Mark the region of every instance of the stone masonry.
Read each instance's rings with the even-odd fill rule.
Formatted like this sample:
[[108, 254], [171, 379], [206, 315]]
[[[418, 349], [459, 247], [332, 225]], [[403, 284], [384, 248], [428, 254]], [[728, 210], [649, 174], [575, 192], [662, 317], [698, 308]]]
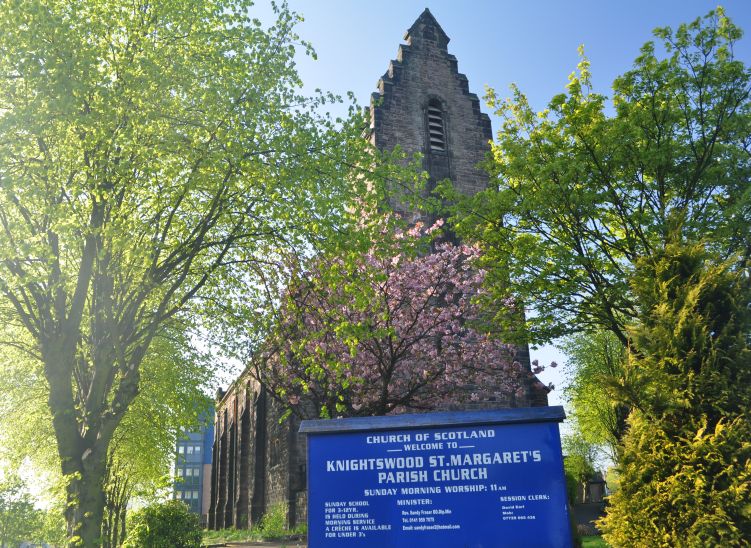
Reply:
[[[406, 43], [399, 46], [397, 58], [390, 62], [388, 70], [378, 82], [378, 91], [371, 97], [371, 141], [380, 150], [389, 150], [398, 145], [409, 154], [418, 152], [423, 155], [424, 168], [429, 174], [428, 192], [440, 180], [449, 178], [461, 192], [470, 195], [486, 188], [489, 176], [478, 166], [490, 149], [489, 142], [492, 137], [491, 124], [488, 115], [481, 112], [479, 97], [469, 91], [468, 78], [459, 72], [457, 58], [447, 51], [449, 38], [427, 8], [404, 35]], [[431, 146], [428, 115], [429, 107], [439, 110], [443, 124], [444, 148]], [[415, 213], [406, 210], [397, 202], [392, 202], [391, 206], [408, 218]]]
[[281, 421], [285, 409], [249, 374], [244, 374], [225, 391], [218, 394], [213, 455], [211, 505], [209, 511], [209, 529], [233, 528], [244, 529], [258, 523], [266, 512], [278, 505], [283, 505], [289, 524], [306, 523], [306, 457], [305, 438], [297, 433], [299, 422], [294, 416]]

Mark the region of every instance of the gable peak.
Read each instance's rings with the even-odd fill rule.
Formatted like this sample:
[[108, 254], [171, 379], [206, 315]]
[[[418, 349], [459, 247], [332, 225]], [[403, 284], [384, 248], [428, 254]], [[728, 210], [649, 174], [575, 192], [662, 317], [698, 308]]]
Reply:
[[423, 43], [427, 42], [435, 44], [442, 49], [446, 49], [448, 43], [450, 39], [427, 7], [425, 9], [406, 32], [404, 38], [408, 44]]

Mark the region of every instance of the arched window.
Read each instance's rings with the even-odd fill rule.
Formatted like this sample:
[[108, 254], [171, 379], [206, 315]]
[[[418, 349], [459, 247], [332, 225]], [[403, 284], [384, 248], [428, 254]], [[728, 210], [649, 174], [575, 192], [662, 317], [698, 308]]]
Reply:
[[446, 138], [444, 118], [442, 109], [440, 103], [436, 100], [431, 100], [427, 108], [427, 119], [429, 143], [429, 149], [433, 152], [446, 152]]

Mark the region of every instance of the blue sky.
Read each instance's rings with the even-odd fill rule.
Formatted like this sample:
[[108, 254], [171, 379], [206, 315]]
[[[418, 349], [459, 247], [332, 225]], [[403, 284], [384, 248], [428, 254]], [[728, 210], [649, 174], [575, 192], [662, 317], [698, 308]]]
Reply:
[[[311, 89], [319, 88], [341, 94], [352, 91], [360, 103], [367, 104], [378, 80], [395, 56], [404, 33], [425, 7], [429, 8], [450, 38], [449, 51], [458, 57], [460, 71], [468, 76], [471, 89], [482, 97], [486, 84], [492, 87], [504, 95], [513, 81], [527, 94], [533, 107], [541, 111], [552, 96], [564, 90], [567, 78], [578, 62], [577, 48], [582, 43], [592, 64], [593, 80], [597, 91], [608, 94], [612, 80], [631, 66], [643, 43], [651, 39], [653, 28], [661, 26], [676, 27], [710, 11], [719, 4], [706, 0], [475, 0], [419, 0], [289, 0], [290, 8], [302, 14], [306, 20], [299, 26], [299, 35], [313, 44], [318, 54], [318, 61], [300, 58], [299, 67], [305, 85]], [[734, 22], [751, 33], [751, 0], [731, 0], [721, 4]], [[751, 65], [751, 36], [739, 42], [736, 55]], [[270, 10], [260, 0], [257, 7], [264, 14]]]
[[[553, 96], [564, 91], [568, 77], [579, 61], [577, 47], [582, 44], [590, 61], [595, 91], [609, 96], [612, 80], [630, 68], [642, 45], [652, 38], [653, 28], [667, 26], [672, 28], [706, 14], [719, 4], [706, 0], [463, 0], [378, 0], [289, 0], [290, 8], [305, 17], [297, 30], [302, 38], [312, 43], [318, 54], [318, 61], [301, 57], [297, 64], [308, 91], [317, 88], [343, 95], [352, 90], [360, 104], [367, 105], [378, 80], [395, 56], [404, 33], [427, 6], [451, 39], [447, 49], [458, 58], [460, 71], [466, 74], [472, 91], [482, 96], [486, 85], [495, 88], [500, 96], [507, 96], [510, 83], [516, 83], [527, 96], [533, 108], [541, 111]], [[735, 23], [749, 33], [736, 47], [735, 56], [751, 66], [751, 0], [730, 0], [720, 4]], [[550, 404], [562, 404], [563, 371], [561, 367], [548, 370], [539, 376], [545, 383], [552, 382], [559, 388], [550, 394]], [[562, 364], [566, 358], [549, 345], [531, 353], [543, 364], [555, 360]], [[263, 20], [270, 16], [269, 6], [260, 0], [255, 9]], [[493, 119], [494, 130], [499, 127], [498, 119]]]

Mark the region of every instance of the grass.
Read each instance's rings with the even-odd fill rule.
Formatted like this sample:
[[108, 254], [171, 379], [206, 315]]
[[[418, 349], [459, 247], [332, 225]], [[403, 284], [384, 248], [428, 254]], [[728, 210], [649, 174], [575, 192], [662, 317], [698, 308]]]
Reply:
[[[301, 526], [292, 530], [285, 530], [280, 532], [284, 534], [273, 533], [273, 535], [265, 534], [260, 525], [250, 530], [245, 530], [227, 529], [216, 531], [203, 531], [203, 545], [215, 544], [219, 544], [227, 542], [252, 542], [266, 540], [272, 540], [304, 536], [306, 532], [305, 526]], [[586, 536], [582, 537], [582, 548], [609, 548], [609, 545], [599, 536]]]
[[256, 526], [249, 530], [226, 529], [218, 531], [204, 531], [203, 536], [203, 544], [219, 544], [229, 542], [245, 542], [266, 540], [289, 539], [295, 539], [305, 535], [307, 531], [305, 525], [299, 526], [292, 530], [285, 529], [286, 514], [284, 506], [279, 505], [270, 509], [268, 513], [264, 515], [260, 523]]
[[583, 536], [582, 539], [582, 544], [583, 548], [608, 548], [609, 545], [599, 536]]
[[270, 535], [266, 534], [258, 527], [248, 530], [226, 529], [215, 531], [204, 530], [202, 545], [220, 544], [230, 542], [254, 542], [268, 540], [295, 540], [305, 535], [306, 531], [304, 526], [290, 530], [282, 531], [282, 534], [276, 534]]
[[263, 540], [255, 529], [247, 530], [224, 529], [217, 531], [203, 531], [203, 545], [214, 544], [219, 544], [232, 541], [232, 542], [255, 541]]

